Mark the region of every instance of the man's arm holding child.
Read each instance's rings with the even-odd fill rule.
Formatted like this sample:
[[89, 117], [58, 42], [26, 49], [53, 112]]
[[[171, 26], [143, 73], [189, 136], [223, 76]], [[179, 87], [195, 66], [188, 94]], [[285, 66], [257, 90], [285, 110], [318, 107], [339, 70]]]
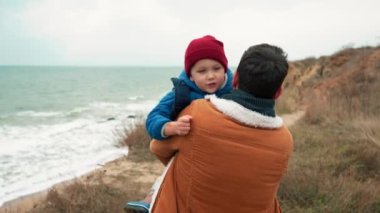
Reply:
[[[172, 140], [168, 139], [163, 142], [161, 141], [156, 140], [152, 140], [150, 144], [150, 150], [165, 166], [175, 154], [178, 150], [179, 144], [177, 143], [177, 139], [174, 143]], [[168, 131], [172, 131], [174, 134], [181, 135], [187, 135], [190, 131], [190, 125], [192, 117], [189, 115], [186, 115], [179, 117], [177, 121], [169, 122], [165, 129]]]

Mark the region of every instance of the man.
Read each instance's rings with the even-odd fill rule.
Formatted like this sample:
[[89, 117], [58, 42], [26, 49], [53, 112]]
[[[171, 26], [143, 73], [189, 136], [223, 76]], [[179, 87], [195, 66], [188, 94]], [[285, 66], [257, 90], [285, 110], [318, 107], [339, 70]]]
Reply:
[[281, 86], [288, 71], [288, 64], [285, 53], [278, 47], [266, 44], [260, 44], [249, 48], [243, 55], [236, 72], [234, 81], [236, 89], [220, 98], [210, 95], [207, 99], [193, 101], [191, 105], [184, 109], [179, 116], [188, 115], [192, 116], [191, 130], [188, 135], [179, 137], [175, 136], [162, 143], [158, 141], [151, 142], [151, 150], [163, 163], [167, 163], [173, 155], [177, 153], [165, 176], [152, 208], [152, 212], [164, 213], [187, 212], [281, 212], [276, 196], [277, 191], [281, 178], [285, 173], [292, 148], [292, 138], [290, 133], [280, 117], [276, 116], [274, 108], [275, 100], [281, 92]]

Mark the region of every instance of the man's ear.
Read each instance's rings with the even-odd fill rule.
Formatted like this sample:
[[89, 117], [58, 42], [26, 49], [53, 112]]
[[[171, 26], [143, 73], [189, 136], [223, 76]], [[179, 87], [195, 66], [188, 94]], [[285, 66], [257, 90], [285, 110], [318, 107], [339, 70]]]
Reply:
[[277, 99], [282, 93], [282, 84], [277, 90], [274, 96], [273, 95], [273, 99]]
[[237, 70], [236, 70], [233, 77], [233, 85], [232, 85], [234, 89], [237, 89], [238, 85], [238, 74]]

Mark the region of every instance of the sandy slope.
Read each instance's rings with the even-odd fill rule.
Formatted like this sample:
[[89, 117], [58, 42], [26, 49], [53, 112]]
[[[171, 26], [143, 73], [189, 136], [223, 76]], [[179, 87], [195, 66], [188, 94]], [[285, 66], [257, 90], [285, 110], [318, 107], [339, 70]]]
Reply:
[[[125, 179], [136, 181], [135, 182], [151, 184], [154, 182], [155, 178], [159, 176], [162, 172], [164, 168], [160, 162], [156, 161], [152, 162], [148, 162], [138, 163], [132, 162], [126, 159], [126, 157], [122, 157], [106, 164], [101, 168], [79, 178], [79, 180], [90, 184], [97, 181], [97, 176], [101, 175], [102, 179], [105, 184], [111, 184], [116, 187], [122, 188]], [[33, 208], [37, 204], [46, 199], [47, 190], [30, 195], [25, 196], [15, 200], [5, 203], [0, 209], [0, 213], [12, 213], [16, 212], [19, 213], [26, 212]], [[63, 188], [67, 185], [78, 180], [72, 180], [61, 183], [55, 185], [54, 187], [59, 190]], [[126, 177], [122, 179], [120, 177]]]

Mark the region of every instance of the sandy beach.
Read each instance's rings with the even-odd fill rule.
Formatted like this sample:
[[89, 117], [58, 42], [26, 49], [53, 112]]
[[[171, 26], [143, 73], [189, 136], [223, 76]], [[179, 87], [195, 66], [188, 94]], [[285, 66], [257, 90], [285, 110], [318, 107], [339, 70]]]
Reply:
[[[55, 185], [49, 189], [40, 192], [25, 196], [19, 198], [5, 203], [0, 209], [0, 213], [20, 213], [27, 212], [34, 208], [43, 201], [45, 200], [48, 192], [53, 187], [59, 191], [75, 181], [80, 181], [89, 184], [94, 183], [100, 176], [104, 183], [115, 187], [124, 188], [122, 187], [129, 184], [124, 181], [130, 181], [142, 183], [146, 183], [147, 186], [151, 185], [154, 181], [156, 177], [160, 175], [164, 168], [161, 163], [157, 161], [136, 163], [129, 160], [125, 157], [122, 157], [113, 161], [109, 162], [100, 168], [93, 171], [76, 179], [63, 182]], [[125, 177], [121, 182], [120, 177], [121, 176]]]

